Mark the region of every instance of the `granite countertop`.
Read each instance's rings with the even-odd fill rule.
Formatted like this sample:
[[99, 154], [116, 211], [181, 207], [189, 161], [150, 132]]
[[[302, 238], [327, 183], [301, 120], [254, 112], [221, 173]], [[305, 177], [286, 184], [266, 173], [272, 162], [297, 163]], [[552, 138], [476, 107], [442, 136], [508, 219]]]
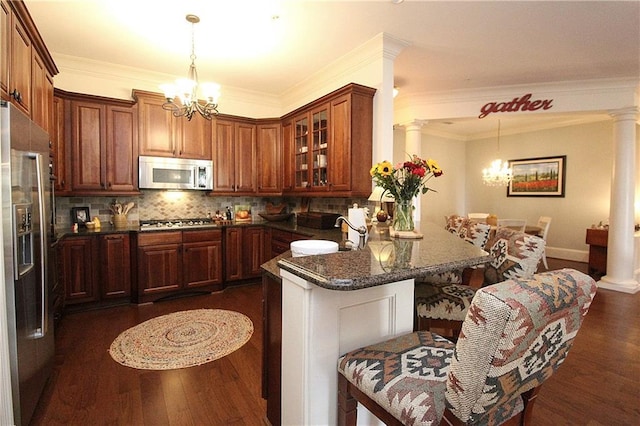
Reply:
[[367, 246], [362, 250], [348, 251], [316, 256], [291, 257], [290, 251], [263, 265], [263, 269], [272, 275], [280, 273], [273, 266], [281, 268], [321, 287], [334, 290], [355, 290], [418, 277], [431, 273], [435, 273], [482, 264], [490, 260], [489, 254], [483, 250], [446, 231], [443, 227], [433, 224], [422, 224], [421, 231], [425, 236], [421, 239], [402, 239], [389, 237], [389, 226], [376, 225], [372, 228]]
[[325, 230], [300, 226], [293, 220], [278, 222], [271, 222], [260, 219], [255, 219], [250, 222], [241, 222], [221, 225], [209, 224], [196, 227], [180, 227], [152, 229], [141, 231], [140, 226], [136, 224], [123, 228], [117, 228], [107, 223], [102, 225], [101, 228], [91, 230], [81, 227], [77, 231], [73, 231], [69, 228], [65, 227], [58, 227], [55, 231], [54, 239], [58, 240], [64, 237], [85, 236], [135, 232], [136, 233], [159, 232], [199, 230], [214, 229], [224, 229], [230, 227], [241, 227], [264, 226], [289, 232], [293, 232], [319, 239], [328, 239], [334, 241], [340, 242], [341, 238], [341, 234], [338, 228], [327, 229]]

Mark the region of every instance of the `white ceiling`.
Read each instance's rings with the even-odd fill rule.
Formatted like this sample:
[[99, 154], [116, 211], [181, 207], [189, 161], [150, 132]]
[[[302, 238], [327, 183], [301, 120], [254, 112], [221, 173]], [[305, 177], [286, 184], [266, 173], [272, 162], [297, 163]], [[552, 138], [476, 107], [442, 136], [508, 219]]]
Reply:
[[[72, 1], [24, 0], [52, 55], [64, 54], [180, 76], [186, 74], [189, 62], [191, 29], [184, 16], [189, 13], [197, 14], [202, 20], [196, 27], [196, 62], [201, 80], [214, 80], [222, 85], [278, 95], [299, 83], [315, 71], [383, 32], [410, 43], [399, 55], [394, 65], [395, 83], [402, 93], [440, 92], [501, 86], [609, 78], [640, 78], [640, 1], [406, 1], [396, 5], [391, 0], [368, 1], [244, 0], [78, 0]], [[441, 125], [444, 131], [465, 125]], [[511, 119], [505, 119], [504, 128], [509, 128]]]

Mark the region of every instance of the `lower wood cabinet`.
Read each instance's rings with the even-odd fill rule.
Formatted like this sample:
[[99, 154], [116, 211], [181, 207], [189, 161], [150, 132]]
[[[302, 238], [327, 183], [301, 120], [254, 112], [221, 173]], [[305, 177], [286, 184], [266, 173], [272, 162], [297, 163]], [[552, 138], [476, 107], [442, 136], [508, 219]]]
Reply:
[[111, 234], [98, 237], [100, 253], [100, 297], [104, 299], [125, 298], [129, 299], [131, 294], [131, 269], [130, 246], [130, 238], [128, 234]]
[[261, 226], [256, 227], [230, 227], [225, 229], [225, 280], [229, 282], [259, 278], [262, 274], [261, 265], [269, 259], [265, 235], [265, 229]]
[[263, 344], [262, 396], [267, 402], [267, 418], [272, 425], [281, 425], [281, 384], [282, 332], [282, 285], [280, 280], [264, 274], [262, 279], [263, 299], [263, 327], [264, 331]]
[[94, 305], [118, 303], [126, 303], [130, 302], [131, 286], [130, 237], [127, 233], [71, 237], [62, 240], [59, 244], [60, 264], [60, 275], [64, 290], [64, 304], [65, 308], [87, 304]]
[[218, 291], [223, 289], [224, 285], [222, 273], [222, 230], [202, 230], [159, 232], [148, 232], [139, 234], [137, 241], [137, 259], [138, 265], [136, 303], [142, 303], [181, 293], [187, 290]]
[[61, 276], [64, 287], [64, 306], [82, 303], [93, 302], [98, 301], [97, 280], [97, 274], [94, 265], [94, 259], [97, 259], [97, 246], [95, 237], [90, 236], [86, 237], [74, 237], [63, 240], [59, 246], [62, 258], [61, 265]]
[[219, 229], [212, 231], [197, 231], [183, 232], [183, 279], [185, 288], [197, 288], [214, 285], [219, 289], [222, 289], [223, 283], [222, 250], [222, 233]]
[[271, 259], [289, 250], [290, 248], [290, 243], [294, 241], [308, 239], [312, 237], [308, 237], [310, 236], [289, 231], [286, 231], [278, 229], [272, 229], [271, 232], [270, 247], [271, 251], [269, 259]]

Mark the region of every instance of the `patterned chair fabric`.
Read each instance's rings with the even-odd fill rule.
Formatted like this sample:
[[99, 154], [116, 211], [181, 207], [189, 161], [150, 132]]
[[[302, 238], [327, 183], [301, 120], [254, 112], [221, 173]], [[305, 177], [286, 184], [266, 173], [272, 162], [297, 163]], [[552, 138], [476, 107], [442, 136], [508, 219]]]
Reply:
[[484, 248], [489, 238], [491, 229], [490, 225], [463, 218], [460, 222], [461, 222], [457, 232], [458, 236], [466, 241], [471, 243], [477, 247]]
[[545, 242], [542, 238], [507, 228], [498, 227], [495, 233], [486, 244], [485, 249], [490, 254], [492, 258], [491, 262], [485, 265], [484, 285], [494, 284], [508, 279], [523, 278], [529, 278], [535, 274], [539, 263], [544, 253], [545, 247]]
[[563, 362], [588, 310], [596, 291], [596, 285], [592, 278], [575, 270], [565, 269], [535, 275], [532, 279], [510, 280], [483, 288], [477, 291], [462, 327], [462, 332], [456, 345], [432, 332], [420, 331], [349, 352], [338, 360], [338, 371], [344, 378], [403, 424], [439, 424], [446, 408], [465, 424], [499, 424], [520, 413], [524, 406], [521, 394], [541, 385]]
[[[529, 278], [534, 275], [544, 252], [544, 242], [541, 238], [505, 228], [498, 228], [495, 233], [488, 241], [485, 247], [492, 257], [492, 261], [484, 266], [484, 285], [493, 284], [509, 279]], [[417, 279], [415, 292], [416, 308], [416, 316], [424, 318], [454, 321], [463, 321], [476, 290], [462, 284], [462, 280], [439, 281], [430, 277], [425, 279]]]
[[445, 230], [446, 230], [452, 233], [456, 234], [461, 225], [462, 221], [464, 218], [458, 215], [454, 214], [449, 216], [444, 219], [446, 219]]

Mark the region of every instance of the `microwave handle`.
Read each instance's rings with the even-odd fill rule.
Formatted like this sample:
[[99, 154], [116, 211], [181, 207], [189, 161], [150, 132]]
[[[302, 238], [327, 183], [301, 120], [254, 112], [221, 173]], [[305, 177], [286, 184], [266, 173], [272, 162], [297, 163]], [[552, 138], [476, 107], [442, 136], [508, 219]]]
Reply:
[[194, 166], [193, 181], [193, 185], [191, 186], [195, 189], [198, 189], [199, 187], [199, 181], [200, 171], [205, 168], [204, 167], [198, 166]]

